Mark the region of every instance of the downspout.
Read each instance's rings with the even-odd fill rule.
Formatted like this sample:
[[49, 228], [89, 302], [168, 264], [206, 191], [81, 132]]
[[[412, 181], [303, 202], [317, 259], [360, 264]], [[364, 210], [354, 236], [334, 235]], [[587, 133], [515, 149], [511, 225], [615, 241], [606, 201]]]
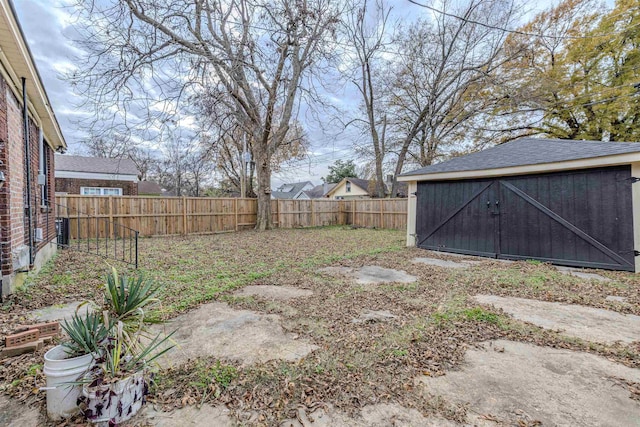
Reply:
[[39, 128], [39, 154], [38, 177], [38, 184], [40, 187], [40, 206], [43, 207], [48, 206], [48, 196], [45, 191], [46, 181], [45, 159], [44, 146], [44, 134], [42, 128]]
[[31, 191], [31, 156], [29, 140], [28, 103], [27, 105], [26, 79], [22, 76], [23, 108], [23, 117], [24, 127], [23, 132], [25, 148], [26, 185], [26, 198], [25, 211], [28, 221], [29, 263], [32, 266], [34, 259], [33, 236], [33, 221], [32, 214]]

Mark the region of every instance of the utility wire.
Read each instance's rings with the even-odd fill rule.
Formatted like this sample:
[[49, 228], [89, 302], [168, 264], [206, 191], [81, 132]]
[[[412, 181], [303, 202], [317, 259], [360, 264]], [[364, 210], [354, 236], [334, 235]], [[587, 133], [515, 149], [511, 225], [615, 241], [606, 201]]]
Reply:
[[[421, 3], [415, 0], [409, 0], [410, 3], [423, 7], [433, 12], [465, 22], [481, 26], [489, 29], [493, 29], [509, 33], [532, 37], [544, 38], [561, 40], [584, 39], [589, 39], [606, 37], [610, 37], [613, 35], [622, 33], [621, 31], [617, 32], [612, 32], [605, 34], [601, 34], [586, 36], [569, 36], [565, 35], [561, 36], [531, 33], [523, 31], [510, 29], [496, 26], [479, 21], [463, 17], [434, 7], [427, 4]], [[640, 24], [635, 24], [630, 27], [634, 27], [640, 25]], [[614, 15], [615, 16], [622, 15], [622, 13]]]

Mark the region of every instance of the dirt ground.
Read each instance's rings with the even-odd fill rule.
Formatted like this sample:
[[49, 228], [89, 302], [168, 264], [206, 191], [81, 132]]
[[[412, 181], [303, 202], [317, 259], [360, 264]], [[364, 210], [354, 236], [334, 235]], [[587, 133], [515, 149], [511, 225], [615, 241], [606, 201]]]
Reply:
[[[508, 263], [489, 260], [455, 269], [413, 261], [417, 258], [429, 257], [460, 263], [464, 258], [404, 247], [404, 232], [333, 227], [319, 229], [279, 230], [209, 236], [143, 239], [140, 243], [143, 273], [162, 284], [161, 303], [151, 318], [169, 320], [213, 302], [261, 316], [275, 315], [284, 333], [317, 349], [297, 360], [271, 359], [245, 364], [219, 354], [192, 358], [183, 364], [159, 371], [148, 400], [160, 411], [196, 405], [227, 406], [230, 418], [243, 425], [278, 425], [303, 413], [312, 413], [327, 404], [343, 417], [365, 417], [367, 408], [386, 405], [433, 419], [445, 419], [450, 423], [467, 422], [473, 414], [468, 403], [426, 392], [416, 378], [438, 378], [463, 369], [467, 352], [488, 341], [505, 340], [592, 354], [635, 370], [640, 369], [640, 343], [600, 343], [574, 338], [513, 318], [500, 309], [474, 301], [474, 295], [492, 295], [576, 304], [640, 316], [640, 279], [629, 273], [596, 271], [611, 281], [602, 282], [563, 274], [551, 266], [532, 261]], [[28, 311], [50, 305], [96, 298], [109, 264], [118, 264], [78, 252], [63, 251], [31, 283], [0, 307], [0, 335], [8, 333], [14, 326], [23, 322]], [[42, 352], [0, 362], [0, 389], [5, 395], [43, 411], [45, 395], [36, 388], [45, 384], [42, 372]], [[361, 284], [355, 276], [322, 273], [322, 267], [341, 267], [352, 272], [370, 266], [401, 271], [418, 278], [415, 282]], [[268, 285], [306, 290], [293, 300], [252, 292], [236, 293], [244, 287]], [[640, 384], [629, 380], [622, 385], [629, 400], [638, 405]], [[365, 312], [384, 312], [390, 315], [383, 321], [353, 322]], [[501, 418], [503, 424], [540, 425], [540, 419]]]

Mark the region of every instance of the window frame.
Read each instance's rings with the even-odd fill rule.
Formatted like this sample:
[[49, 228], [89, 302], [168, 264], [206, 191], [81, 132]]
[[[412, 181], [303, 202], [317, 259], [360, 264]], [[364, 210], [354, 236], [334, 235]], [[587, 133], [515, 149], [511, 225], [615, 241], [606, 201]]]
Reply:
[[[123, 189], [119, 187], [98, 187], [84, 186], [80, 186], [80, 195], [87, 196], [123, 196]], [[85, 194], [85, 190], [97, 190], [97, 193], [89, 194]], [[105, 191], [112, 191], [117, 189], [118, 194], [109, 194]]]

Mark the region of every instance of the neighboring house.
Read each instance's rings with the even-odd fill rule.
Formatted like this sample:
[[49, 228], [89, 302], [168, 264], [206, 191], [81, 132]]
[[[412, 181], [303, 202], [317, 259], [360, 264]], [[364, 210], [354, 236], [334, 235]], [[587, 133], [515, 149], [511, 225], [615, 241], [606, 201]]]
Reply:
[[271, 193], [271, 199], [307, 199], [311, 198], [306, 194], [306, 191], [314, 189], [314, 185], [309, 181], [294, 183], [284, 184], [279, 187]]
[[159, 184], [155, 182], [151, 181], [141, 181], [137, 183], [137, 194], [140, 195], [159, 196], [163, 195], [163, 191]]
[[560, 140], [553, 139], [522, 138], [478, 152], [426, 167], [401, 175], [399, 179], [408, 183], [410, 192], [407, 223], [407, 245], [433, 250], [516, 260], [536, 259], [560, 265], [633, 271], [640, 272], [640, 183], [635, 182], [640, 178], [640, 143]]
[[138, 171], [132, 160], [124, 158], [106, 158], [63, 155], [56, 155], [55, 190], [57, 194], [69, 194], [111, 196], [138, 195]]
[[368, 199], [372, 197], [368, 189], [375, 189], [375, 181], [356, 178], [344, 178], [343, 180], [336, 184], [331, 190], [327, 192], [326, 197], [333, 199], [342, 199], [346, 200], [351, 199]]
[[57, 249], [54, 209], [54, 151], [66, 149], [65, 142], [10, 0], [0, 0], [0, 267], [1, 273], [0, 296], [8, 295], [23, 281], [27, 272], [38, 269]]
[[329, 191], [333, 189], [337, 184], [323, 183], [325, 184], [318, 185], [314, 187], [310, 190], [306, 190], [305, 192], [309, 199], [315, 199], [326, 198]]

